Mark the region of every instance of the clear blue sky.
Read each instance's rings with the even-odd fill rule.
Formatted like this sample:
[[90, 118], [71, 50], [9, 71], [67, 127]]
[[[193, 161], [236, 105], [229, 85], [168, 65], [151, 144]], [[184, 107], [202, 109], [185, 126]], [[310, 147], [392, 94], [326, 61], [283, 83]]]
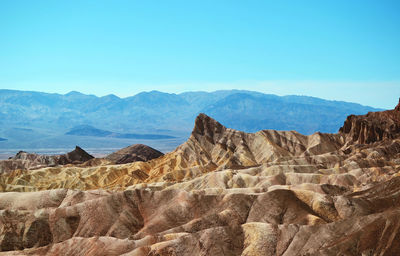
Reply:
[[330, 99], [345, 100], [383, 108], [393, 108], [400, 96], [400, 1], [339, 0], [335, 1], [170, 1], [125, 1], [81, 0], [77, 1], [3, 0], [0, 4], [0, 88], [66, 93], [72, 90], [99, 95], [113, 93], [120, 96], [132, 95], [144, 90], [158, 90], [169, 92], [239, 88], [278, 94], [302, 94]]

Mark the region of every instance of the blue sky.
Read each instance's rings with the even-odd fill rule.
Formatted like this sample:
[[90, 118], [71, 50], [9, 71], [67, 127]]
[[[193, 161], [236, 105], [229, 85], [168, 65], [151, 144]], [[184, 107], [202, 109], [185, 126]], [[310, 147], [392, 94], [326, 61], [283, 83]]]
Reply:
[[83, 1], [36, 1], [2, 0], [0, 6], [0, 88], [66, 93], [72, 90], [99, 95], [113, 93], [119, 96], [129, 96], [145, 90], [158, 90], [177, 93], [190, 90], [247, 89], [282, 95], [299, 94], [332, 99], [351, 101], [382, 108], [391, 108], [397, 103], [400, 93], [400, 1], [370, 1], [366, 0], [340, 1], [126, 1], [87, 0]]

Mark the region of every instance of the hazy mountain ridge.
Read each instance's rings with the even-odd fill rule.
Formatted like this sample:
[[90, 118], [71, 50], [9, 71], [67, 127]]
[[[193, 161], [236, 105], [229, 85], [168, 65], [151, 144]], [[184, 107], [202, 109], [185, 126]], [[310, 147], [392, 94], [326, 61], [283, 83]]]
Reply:
[[170, 139], [174, 138], [176, 137], [167, 135], [159, 134], [142, 134], [122, 133], [118, 133], [105, 130], [98, 129], [92, 126], [88, 125], [82, 125], [74, 127], [64, 135], [90, 136], [99, 137], [108, 137], [121, 138], [142, 139], [156, 140], [159, 139]]
[[[200, 113], [204, 113], [213, 117], [228, 127], [249, 132], [265, 129], [288, 130], [295, 130], [304, 134], [310, 134], [317, 131], [326, 132], [336, 132], [349, 114], [365, 114], [370, 111], [377, 111], [377, 109], [352, 103], [332, 101], [303, 96], [282, 96], [270, 95], [252, 91], [230, 90], [210, 92], [187, 92], [179, 94], [164, 93], [159, 91], [143, 92], [130, 97], [122, 98], [111, 94], [103, 97], [88, 95], [73, 91], [64, 95], [28, 91], [0, 90], [0, 136], [9, 139], [1, 144], [3, 148], [10, 148], [40, 145], [45, 148], [49, 141], [60, 140], [59, 145], [69, 147], [76, 144], [80, 144], [79, 137], [63, 139], [63, 135], [78, 125], [89, 125], [98, 129], [120, 134], [151, 134], [173, 136], [181, 139], [170, 146], [169, 151], [184, 141], [190, 133], [193, 119]], [[111, 142], [101, 142], [88, 137], [86, 147], [97, 147]], [[119, 147], [141, 142], [132, 142], [119, 144]], [[70, 145], [64, 145], [64, 141], [76, 140]], [[23, 128], [32, 130], [19, 130]]]
[[281, 97], [273, 95], [258, 94], [254, 93], [236, 93], [228, 96], [205, 108], [203, 112], [215, 118], [225, 125], [237, 129], [249, 132], [254, 132], [265, 129], [286, 130], [295, 130], [303, 134], [310, 134], [317, 131], [333, 133], [342, 125], [344, 119], [350, 111], [366, 112], [370, 111], [368, 107], [364, 107], [356, 104], [326, 101], [321, 99], [301, 96], [287, 96]]

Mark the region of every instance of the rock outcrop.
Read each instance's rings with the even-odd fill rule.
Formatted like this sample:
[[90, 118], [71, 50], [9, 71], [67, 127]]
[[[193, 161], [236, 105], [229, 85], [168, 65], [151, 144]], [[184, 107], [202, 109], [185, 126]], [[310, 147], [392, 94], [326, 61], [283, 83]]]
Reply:
[[379, 112], [371, 112], [365, 115], [361, 116], [350, 115], [344, 123], [343, 127], [340, 128], [339, 132], [344, 135], [349, 143], [366, 144], [372, 143], [386, 139], [392, 139], [400, 137], [400, 98], [399, 103], [394, 110], [390, 110]]
[[0, 173], [19, 169], [24, 170], [36, 169], [45, 167], [62, 165], [71, 164], [80, 164], [85, 162], [93, 158], [93, 157], [81, 148], [77, 146], [74, 150], [66, 154], [56, 155], [41, 155], [32, 153], [28, 153], [23, 151], [18, 152], [15, 156], [7, 160], [0, 161]]
[[146, 145], [140, 144], [135, 144], [122, 149], [115, 152], [105, 157], [108, 160], [115, 164], [124, 164], [138, 161], [142, 161], [145, 162], [159, 157], [165, 154], [157, 150]]
[[228, 128], [202, 113], [196, 118], [194, 128], [188, 140], [170, 153], [150, 160], [121, 164], [92, 160], [79, 165], [49, 167], [32, 170], [17, 170], [0, 176], [0, 223], [0, 255], [244, 255], [400, 255], [400, 160], [400, 139], [398, 135], [399, 106], [394, 110], [349, 117], [338, 134], [317, 133], [305, 136], [293, 131], [266, 130], [255, 133], [245, 133]]

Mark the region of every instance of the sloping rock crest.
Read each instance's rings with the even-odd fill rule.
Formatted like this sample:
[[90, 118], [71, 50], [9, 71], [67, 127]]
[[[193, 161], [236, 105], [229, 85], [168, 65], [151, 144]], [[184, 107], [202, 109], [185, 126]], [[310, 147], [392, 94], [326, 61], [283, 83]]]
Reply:
[[80, 164], [85, 162], [95, 157], [93, 157], [77, 145], [74, 150], [65, 154], [57, 155], [41, 155], [22, 151], [18, 152], [15, 156], [7, 160], [0, 161], [0, 173], [7, 172], [18, 169], [26, 170], [35, 169], [51, 166], [63, 165], [70, 164]]
[[118, 164], [122, 164], [134, 162], [139, 161], [143, 161], [145, 162], [161, 156], [165, 154], [157, 150], [146, 145], [140, 144], [135, 144], [133, 145], [132, 145], [117, 151], [105, 157], [105, 159], [109, 160], [113, 163]]
[[172, 152], [151, 160], [124, 164], [83, 166], [82, 165], [49, 167], [33, 170], [18, 170], [0, 176], [1, 193], [0, 202], [0, 255], [249, 255], [400, 255], [400, 171], [399, 104], [394, 110], [372, 113], [362, 116], [349, 116], [338, 134], [317, 133], [305, 136], [293, 131], [262, 130], [256, 133], [245, 133], [227, 128], [202, 113], [195, 119], [195, 126], [189, 139]]

